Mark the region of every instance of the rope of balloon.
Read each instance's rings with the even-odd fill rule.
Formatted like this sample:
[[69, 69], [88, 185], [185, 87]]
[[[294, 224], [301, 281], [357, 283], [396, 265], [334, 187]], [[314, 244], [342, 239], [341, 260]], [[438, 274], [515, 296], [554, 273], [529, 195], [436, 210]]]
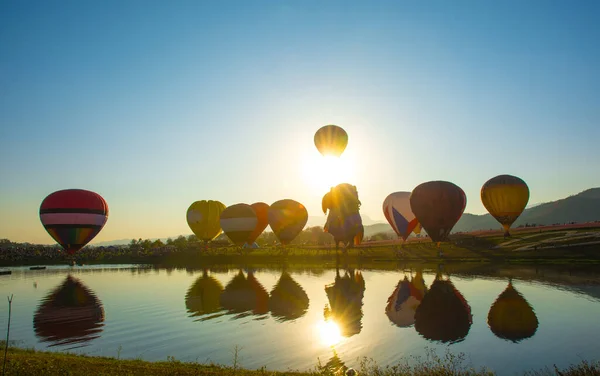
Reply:
[[[248, 251], [259, 247], [256, 240], [269, 226], [278, 240], [278, 245], [284, 247], [294, 240], [304, 228], [308, 220], [308, 212], [304, 205], [292, 199], [283, 199], [269, 205], [261, 201], [251, 204], [239, 203], [228, 206], [216, 200], [202, 200], [193, 202], [187, 210], [187, 223], [194, 234], [208, 248], [209, 243], [223, 233], [241, 250]], [[385, 217], [403, 245], [411, 234], [420, 237], [423, 231], [439, 248], [441, 242], [449, 241], [449, 234], [462, 215], [467, 203], [466, 192], [450, 181], [429, 181], [419, 185], [410, 192], [406, 191], [393, 192], [384, 199], [382, 208]], [[87, 244], [102, 230], [108, 219], [109, 210], [106, 200], [96, 192], [80, 189], [67, 189], [51, 193], [42, 201], [39, 212], [41, 222], [49, 235], [71, 256]], [[325, 194], [322, 200], [322, 211], [328, 215], [322, 230], [333, 235], [336, 251], [341, 243], [345, 250], [361, 243], [364, 236], [364, 228], [360, 214], [360, 203], [357, 187], [346, 183], [340, 183]], [[506, 236], [510, 236], [509, 229], [525, 208], [529, 200], [529, 188], [522, 179], [511, 175], [499, 175], [488, 180], [481, 188], [481, 201], [490, 214], [502, 225]], [[348, 133], [337, 125], [327, 125], [318, 129], [314, 136], [315, 146], [323, 156], [340, 157], [348, 144]]]

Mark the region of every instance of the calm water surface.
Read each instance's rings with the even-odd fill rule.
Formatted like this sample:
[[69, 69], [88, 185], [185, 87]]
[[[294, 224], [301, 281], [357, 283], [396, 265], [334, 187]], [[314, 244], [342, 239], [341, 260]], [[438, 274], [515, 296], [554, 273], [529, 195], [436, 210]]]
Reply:
[[[168, 355], [186, 361], [214, 362], [232, 366], [234, 349], [238, 346], [240, 366], [253, 369], [265, 366], [270, 370], [311, 369], [320, 361], [324, 364], [336, 357], [350, 367], [358, 366], [357, 357], [370, 356], [381, 365], [393, 364], [413, 356], [425, 356], [428, 347], [442, 356], [448, 348], [453, 353], [464, 352], [473, 366], [487, 366], [502, 375], [554, 365], [565, 366], [586, 359], [597, 360], [600, 331], [597, 321], [600, 316], [600, 274], [572, 275], [565, 272], [549, 273], [526, 267], [504, 273], [499, 272], [476, 276], [458, 273], [449, 275], [435, 270], [401, 269], [393, 271], [371, 270], [321, 269], [301, 271], [228, 269], [190, 271], [147, 268], [125, 265], [107, 266], [55, 267], [33, 272], [26, 268], [12, 268], [12, 275], [0, 276], [0, 293], [14, 296], [10, 338], [20, 346], [97, 355], [165, 361]], [[0, 308], [0, 324], [5, 331], [9, 306], [5, 301]]]

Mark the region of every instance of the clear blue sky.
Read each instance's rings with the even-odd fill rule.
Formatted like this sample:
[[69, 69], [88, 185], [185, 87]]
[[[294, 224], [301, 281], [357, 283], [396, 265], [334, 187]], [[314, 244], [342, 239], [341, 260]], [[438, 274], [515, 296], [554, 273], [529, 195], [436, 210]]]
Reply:
[[38, 207], [45, 196], [58, 189], [81, 188], [101, 193], [111, 208], [110, 220], [95, 241], [172, 236], [190, 232], [184, 216], [188, 206], [195, 200], [216, 199], [227, 205], [292, 198], [305, 204], [311, 215], [319, 216], [323, 185], [314, 181], [325, 174], [312, 134], [322, 125], [333, 123], [346, 128], [350, 140], [344, 156], [348, 182], [358, 185], [363, 215], [382, 220], [381, 203], [392, 191], [409, 190], [428, 180], [450, 180], [464, 189], [468, 198], [467, 212], [485, 213], [479, 198], [480, 185], [497, 174], [508, 173], [522, 177], [530, 185], [532, 203], [554, 200], [600, 184], [600, 2], [594, 1], [258, 1], [2, 1], [0, 5], [0, 236], [17, 241], [52, 243], [39, 221]]

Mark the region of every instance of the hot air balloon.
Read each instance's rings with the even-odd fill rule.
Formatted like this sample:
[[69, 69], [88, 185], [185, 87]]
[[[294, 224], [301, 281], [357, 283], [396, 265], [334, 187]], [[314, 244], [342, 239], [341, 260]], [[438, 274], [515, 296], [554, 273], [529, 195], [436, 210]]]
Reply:
[[96, 295], [79, 280], [69, 275], [64, 282], [49, 294], [38, 307], [34, 315], [33, 324], [36, 335], [44, 341], [52, 342], [52, 346], [71, 344], [82, 344], [99, 337], [105, 317], [103, 307]]
[[415, 328], [424, 338], [445, 343], [450, 342], [452, 343], [462, 341], [467, 335], [472, 324], [472, 320], [471, 309], [464, 297], [449, 280], [443, 280], [436, 278], [431, 287], [422, 300], [415, 313]]
[[254, 245], [257, 238], [261, 235], [268, 225], [268, 215], [269, 205], [261, 202], [252, 203], [251, 207], [253, 208], [257, 218], [257, 222], [256, 226], [254, 230], [250, 235], [246, 243], [250, 246]]
[[360, 333], [362, 326], [361, 322], [363, 314], [362, 309], [365, 286], [365, 282], [360, 272], [347, 271], [342, 278], [336, 269], [336, 277], [334, 283], [325, 287], [325, 290], [328, 298], [329, 306], [324, 309], [325, 320], [332, 318], [338, 325], [342, 336], [347, 337]]
[[341, 156], [347, 145], [348, 141], [348, 135], [345, 130], [338, 126], [334, 125], [327, 125], [320, 128], [314, 135], [314, 142], [316, 147], [323, 156], [331, 155], [337, 157]]
[[421, 224], [420, 223], [416, 223], [418, 224], [416, 225], [414, 230], [413, 231], [416, 235], [420, 235], [422, 228]]
[[281, 321], [293, 320], [301, 317], [306, 313], [309, 306], [309, 298], [304, 290], [291, 276], [288, 272], [284, 271], [271, 292], [269, 300], [269, 307], [273, 316]]
[[423, 295], [421, 291], [412, 281], [410, 283], [406, 276], [404, 280], [400, 281], [393, 292], [388, 299], [385, 311], [389, 320], [400, 327], [408, 327], [413, 325], [416, 310], [423, 298]]
[[359, 213], [360, 203], [356, 187], [346, 183], [342, 183], [331, 189], [322, 199], [322, 209], [325, 214], [329, 209], [329, 214], [323, 230], [333, 235], [337, 250], [341, 241], [347, 248], [360, 244], [364, 234], [364, 227], [362, 223], [362, 219]]
[[410, 196], [410, 203], [411, 209], [419, 222], [434, 242], [446, 241], [450, 232], [462, 215], [466, 206], [466, 196], [464, 192], [461, 188], [450, 182], [442, 181], [431, 181], [418, 185], [412, 192]]
[[303, 229], [307, 222], [308, 218], [308, 213], [305, 207], [298, 202], [290, 199], [285, 199], [275, 202], [270, 206], [268, 216], [269, 220], [269, 224], [274, 233], [283, 245], [289, 244]]
[[257, 303], [253, 312], [258, 315], [262, 314], [266, 314], [269, 310], [268, 306], [269, 302], [269, 297], [268, 293], [264, 287], [257, 279], [252, 270], [249, 270], [247, 280], [255, 294]]
[[186, 293], [185, 302], [187, 310], [191, 315], [189, 316], [194, 317], [214, 313], [220, 311], [220, 296], [224, 289], [220, 282], [212, 276], [209, 276], [205, 270], [202, 276], [198, 278]]
[[235, 244], [239, 246], [243, 246], [257, 226], [258, 221], [254, 209], [249, 205], [241, 203], [227, 207], [221, 214], [220, 219], [220, 224], [227, 237]]
[[214, 240], [222, 231], [220, 223], [220, 215], [225, 209], [225, 205], [218, 201], [208, 200], [201, 200], [191, 204], [187, 211], [187, 222], [190, 228], [199, 240], [206, 242]]
[[394, 192], [387, 196], [383, 203], [383, 211], [386, 218], [396, 233], [398, 237], [400, 237], [405, 241], [412, 232], [420, 233], [420, 227], [419, 223], [411, 209], [410, 202], [410, 192]]
[[500, 294], [491, 307], [488, 316], [488, 324], [491, 330], [497, 337], [515, 342], [515, 343], [527, 338], [531, 337], [536, 333], [538, 326], [538, 319], [533, 309], [524, 297], [513, 287], [512, 282], [509, 283], [505, 290]]
[[499, 175], [487, 181], [481, 188], [481, 199], [483, 204], [491, 215], [502, 225], [505, 231], [505, 236], [510, 236], [509, 230], [511, 226], [521, 214], [525, 208], [528, 202], [530, 193], [527, 184], [521, 179], [515, 176], [507, 175]]
[[220, 298], [221, 306], [233, 313], [241, 314], [250, 311], [257, 315], [267, 313], [268, 311], [268, 293], [260, 283], [256, 279], [253, 275], [249, 275], [247, 279], [241, 271], [227, 284]]
[[68, 189], [54, 192], [46, 197], [41, 204], [39, 213], [41, 222], [46, 230], [56, 242], [62, 246], [67, 253], [71, 255], [82, 248], [88, 243], [101, 231], [108, 219], [108, 206], [105, 200], [97, 193], [80, 189]]
[[411, 285], [418, 290], [421, 296], [424, 296], [427, 292], [427, 287], [424, 280], [422, 270], [417, 270], [415, 275], [412, 279], [411, 281]]

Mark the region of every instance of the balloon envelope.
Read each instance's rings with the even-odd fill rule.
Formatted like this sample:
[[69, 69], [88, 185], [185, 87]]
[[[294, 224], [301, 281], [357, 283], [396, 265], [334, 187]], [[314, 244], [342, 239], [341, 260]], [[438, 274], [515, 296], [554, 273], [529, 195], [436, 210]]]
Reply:
[[225, 208], [225, 205], [218, 201], [208, 200], [201, 200], [191, 204], [187, 211], [187, 222], [190, 228], [199, 240], [206, 241], [214, 240], [222, 231], [220, 223], [220, 216]]
[[42, 201], [39, 212], [41, 222], [46, 230], [57, 243], [61, 245], [68, 254], [72, 254], [82, 248], [88, 243], [101, 231], [108, 219], [108, 206], [105, 200], [97, 193], [80, 189], [68, 189], [55, 192], [49, 195]]
[[360, 244], [364, 234], [364, 227], [362, 223], [362, 219], [359, 213], [360, 203], [356, 186], [347, 183], [343, 183], [331, 188], [330, 192], [325, 194], [322, 200], [322, 208], [325, 214], [329, 209], [329, 213], [326, 223], [324, 227], [324, 231], [332, 234], [336, 243], [342, 242], [349, 244], [353, 241], [354, 246]]
[[506, 235], [509, 235], [509, 228], [523, 212], [528, 202], [530, 194], [527, 184], [521, 179], [515, 176], [509, 175], [499, 175], [487, 181], [481, 188], [481, 199], [483, 204], [491, 215], [502, 225], [505, 231]]
[[304, 205], [296, 201], [289, 199], [285, 199], [276, 202], [271, 205], [268, 212], [269, 224], [274, 233], [283, 245], [288, 244], [302, 231], [308, 220], [308, 213]]
[[69, 275], [62, 284], [52, 291], [41, 303], [34, 315], [33, 323], [35, 334], [44, 341], [54, 342], [51, 346], [79, 343], [84, 343], [98, 337], [102, 329], [105, 316], [102, 304], [95, 294], [79, 280]]
[[464, 192], [461, 188], [450, 182], [442, 181], [430, 181], [419, 185], [412, 192], [410, 198], [411, 209], [419, 222], [434, 242], [438, 242], [448, 240], [448, 236], [450, 232], [462, 215], [466, 206], [466, 196]]
[[268, 225], [268, 215], [269, 205], [262, 202], [258, 202], [251, 205], [256, 215], [257, 219], [257, 223], [255, 228], [247, 240], [247, 243], [250, 244], [254, 243], [259, 236], [261, 235]]
[[408, 327], [414, 324], [414, 316], [417, 308], [423, 298], [420, 290], [411, 282], [405, 277], [404, 280], [400, 281], [395, 289], [388, 299], [385, 311], [390, 321], [400, 327]]
[[472, 324], [472, 320], [471, 309], [464, 297], [454, 286], [452, 282], [436, 279], [429, 290], [423, 298], [415, 313], [415, 329], [424, 337], [430, 340], [444, 342], [458, 342], [463, 340], [467, 335]]
[[416, 233], [420, 232], [420, 228], [419, 223], [412, 211], [410, 204], [410, 192], [394, 192], [387, 196], [383, 203], [383, 211], [386, 218], [398, 236], [406, 240], [413, 231]]
[[220, 298], [221, 305], [226, 309], [234, 313], [243, 313], [251, 310], [255, 314], [263, 314], [268, 312], [268, 293], [260, 283], [251, 274], [246, 278], [241, 270], [238, 274], [227, 284]]
[[531, 337], [536, 333], [538, 326], [538, 319], [533, 309], [524, 297], [513, 287], [512, 283], [509, 283], [505, 290], [501, 293], [492, 305], [488, 314], [488, 324], [491, 330], [497, 337], [509, 340], [515, 342]]
[[360, 333], [362, 326], [362, 318], [363, 314], [362, 309], [365, 286], [365, 282], [360, 272], [349, 271], [342, 278], [338, 272], [334, 283], [325, 287], [330, 309], [325, 310], [326, 319], [332, 317], [339, 327], [341, 333], [345, 338]]
[[345, 130], [338, 126], [334, 125], [326, 125], [317, 131], [314, 136], [314, 141], [315, 145], [321, 154], [324, 156], [330, 155], [338, 157], [342, 154], [346, 147], [348, 142], [348, 135]]
[[309, 306], [309, 299], [303, 288], [292, 278], [290, 274], [284, 271], [271, 292], [269, 303], [269, 307], [273, 316], [281, 321], [292, 320], [302, 317], [306, 313]]
[[227, 237], [235, 244], [241, 246], [246, 242], [250, 235], [255, 229], [258, 221], [255, 213], [251, 206], [246, 204], [237, 204], [227, 207], [221, 214], [220, 224]]
[[203, 275], [196, 280], [186, 293], [185, 302], [186, 307], [191, 316], [191, 317], [218, 312], [220, 309], [220, 296], [224, 289], [220, 282], [213, 277], [207, 275], [207, 273], [203, 273]]

